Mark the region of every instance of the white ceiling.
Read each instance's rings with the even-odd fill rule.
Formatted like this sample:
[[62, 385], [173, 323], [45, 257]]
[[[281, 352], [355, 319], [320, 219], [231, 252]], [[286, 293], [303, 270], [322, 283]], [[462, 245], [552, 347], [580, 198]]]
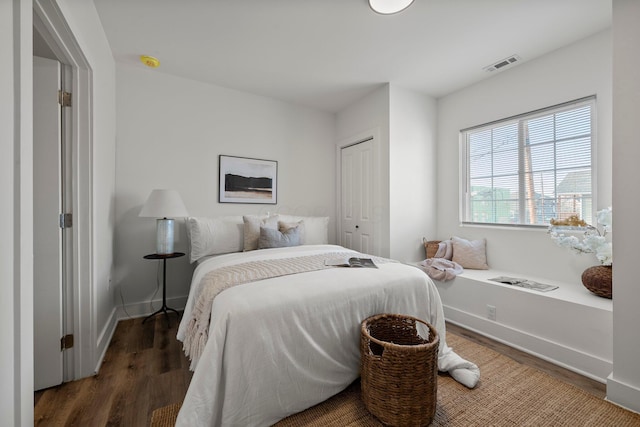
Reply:
[[401, 87], [425, 93], [437, 98], [494, 75], [482, 69], [515, 53], [522, 58], [522, 63], [611, 27], [611, 0], [417, 0], [406, 10], [398, 14], [386, 16], [377, 14], [370, 9], [366, 0], [94, 0], [97, 9], [116, 61], [144, 68], [138, 57], [142, 54], [156, 56], [162, 63], [156, 71], [262, 95], [327, 111], [337, 112], [381, 84], [389, 82]]

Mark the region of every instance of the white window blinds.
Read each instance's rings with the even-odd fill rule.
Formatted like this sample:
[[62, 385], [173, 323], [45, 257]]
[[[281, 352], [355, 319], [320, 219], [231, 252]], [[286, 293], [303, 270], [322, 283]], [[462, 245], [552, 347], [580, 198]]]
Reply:
[[562, 219], [574, 215], [591, 222], [593, 210], [592, 153], [594, 142], [594, 132], [595, 96], [462, 131], [463, 178], [461, 196], [461, 221], [469, 223], [527, 225], [548, 225], [551, 218]]

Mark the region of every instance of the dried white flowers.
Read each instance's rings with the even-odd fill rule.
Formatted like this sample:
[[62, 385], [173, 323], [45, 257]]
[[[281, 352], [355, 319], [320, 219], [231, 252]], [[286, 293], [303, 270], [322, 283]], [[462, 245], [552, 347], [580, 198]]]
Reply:
[[608, 207], [597, 212], [597, 223], [601, 226], [602, 230], [590, 225], [583, 227], [576, 227], [579, 229], [584, 229], [582, 240], [572, 235], [566, 235], [557, 231], [568, 229], [564, 227], [550, 226], [548, 231], [551, 237], [559, 246], [568, 248], [579, 253], [594, 253], [596, 257], [602, 265], [612, 265], [612, 243], [606, 239], [607, 234], [612, 231], [612, 208]]

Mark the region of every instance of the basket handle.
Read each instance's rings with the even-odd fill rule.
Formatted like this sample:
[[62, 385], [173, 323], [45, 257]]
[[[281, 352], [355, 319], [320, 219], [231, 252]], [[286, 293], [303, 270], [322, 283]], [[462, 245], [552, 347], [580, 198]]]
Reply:
[[384, 354], [385, 347], [369, 339], [368, 342], [369, 353], [374, 356], [381, 358], [383, 357], [383, 352]]

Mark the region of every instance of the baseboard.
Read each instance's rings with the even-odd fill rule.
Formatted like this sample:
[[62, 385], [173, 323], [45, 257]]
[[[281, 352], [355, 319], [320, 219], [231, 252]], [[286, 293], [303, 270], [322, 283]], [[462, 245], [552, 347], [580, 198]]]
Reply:
[[[162, 298], [150, 301], [140, 302], [117, 306], [117, 320], [136, 318], [147, 316], [153, 313], [162, 306]], [[182, 311], [186, 305], [187, 296], [167, 298], [167, 306], [179, 311]]]
[[634, 412], [640, 413], [640, 388], [617, 380], [613, 378], [613, 373], [607, 379], [607, 393], [606, 400], [617, 405]]
[[109, 316], [108, 320], [102, 330], [99, 336], [97, 341], [96, 352], [95, 354], [99, 355], [96, 361], [95, 373], [99, 372], [101, 365], [114, 333], [117, 325], [116, 308], [114, 307]]
[[449, 306], [443, 305], [446, 320], [509, 346], [525, 352], [599, 382], [606, 383], [608, 377], [612, 370], [612, 362], [594, 356], [581, 351], [516, 329], [506, 325], [477, 316]]

